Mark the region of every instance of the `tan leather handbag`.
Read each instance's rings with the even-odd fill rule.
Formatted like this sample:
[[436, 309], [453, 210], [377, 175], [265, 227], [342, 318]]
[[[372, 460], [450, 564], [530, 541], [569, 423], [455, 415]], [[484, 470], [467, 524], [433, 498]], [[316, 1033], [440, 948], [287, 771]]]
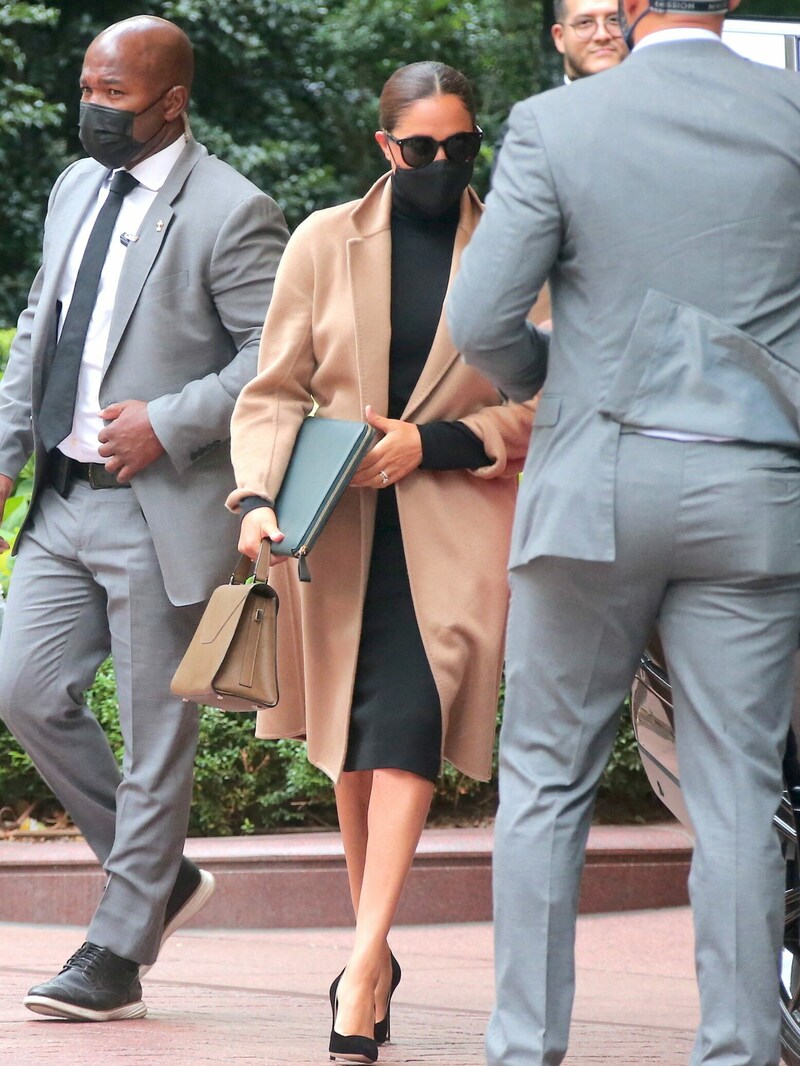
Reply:
[[269, 542], [264, 542], [253, 572], [253, 563], [242, 555], [229, 583], [214, 590], [188, 648], [171, 682], [171, 692], [187, 701], [235, 711], [275, 707], [278, 701], [277, 664], [277, 628], [278, 596], [268, 583], [270, 550]]

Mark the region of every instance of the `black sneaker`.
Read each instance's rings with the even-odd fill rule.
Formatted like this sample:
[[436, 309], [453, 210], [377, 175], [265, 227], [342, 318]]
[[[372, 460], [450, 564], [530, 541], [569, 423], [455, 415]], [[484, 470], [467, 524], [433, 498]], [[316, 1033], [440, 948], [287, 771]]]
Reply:
[[[200, 868], [183, 856], [179, 869], [175, 884], [168, 900], [165, 913], [165, 923], [160, 943], [162, 947], [168, 937], [188, 922], [208, 901], [215, 890], [215, 880], [212, 874]], [[143, 977], [149, 970], [153, 964], [140, 965], [139, 976]]]
[[136, 962], [117, 955], [106, 948], [87, 942], [69, 959], [59, 974], [51, 980], [31, 988], [23, 1002], [28, 1009], [39, 1014], [67, 1019], [100, 1022], [144, 1017], [147, 1012], [138, 975], [139, 967]]

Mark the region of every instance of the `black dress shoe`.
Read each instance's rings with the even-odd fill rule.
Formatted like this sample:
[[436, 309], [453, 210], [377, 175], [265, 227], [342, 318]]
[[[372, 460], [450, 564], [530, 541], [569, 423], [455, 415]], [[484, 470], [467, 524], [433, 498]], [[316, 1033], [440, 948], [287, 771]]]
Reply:
[[31, 988], [24, 1000], [24, 1005], [36, 1013], [54, 1017], [87, 1021], [110, 1021], [145, 1017], [147, 1009], [142, 999], [142, 991], [138, 976], [139, 966], [136, 962], [117, 955], [106, 948], [87, 942], [69, 959], [59, 974], [51, 980]]
[[[164, 927], [160, 943], [161, 948], [167, 938], [184, 925], [204, 906], [215, 890], [215, 880], [212, 874], [200, 868], [183, 856], [179, 869], [175, 884], [167, 902]], [[139, 977], [144, 977], [154, 963], [140, 966]]]

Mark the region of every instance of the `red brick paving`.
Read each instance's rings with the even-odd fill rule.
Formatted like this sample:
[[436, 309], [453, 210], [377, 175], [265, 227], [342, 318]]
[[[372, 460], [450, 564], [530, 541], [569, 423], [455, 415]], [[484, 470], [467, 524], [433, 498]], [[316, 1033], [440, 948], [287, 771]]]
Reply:
[[[60, 926], [1, 924], [0, 933], [0, 1066], [294, 1066], [328, 1066], [327, 1038], [330, 1021], [326, 987], [345, 960], [351, 936], [348, 929], [183, 931], [171, 939], [144, 984], [149, 1016], [141, 1021], [81, 1025], [37, 1018], [22, 1007], [21, 998], [30, 985], [53, 974], [82, 939], [83, 929]], [[677, 1066], [688, 1058], [698, 1013], [693, 976], [691, 922], [687, 908], [584, 916], [578, 921], [578, 983], [569, 1066], [646, 1064], [650, 1066]], [[393, 1005], [393, 1043], [381, 1049], [381, 1064], [419, 1063], [428, 1066], [482, 1066], [482, 1037], [492, 1001], [491, 929], [488, 923], [397, 927], [391, 944], [405, 971]]]

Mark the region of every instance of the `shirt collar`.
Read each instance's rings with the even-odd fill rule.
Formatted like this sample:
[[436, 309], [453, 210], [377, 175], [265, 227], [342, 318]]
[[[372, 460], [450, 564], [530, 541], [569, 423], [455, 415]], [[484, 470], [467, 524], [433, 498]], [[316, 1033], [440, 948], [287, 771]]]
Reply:
[[175, 164], [186, 146], [186, 137], [182, 136], [158, 152], [146, 158], [131, 168], [130, 172], [139, 182], [142, 186], [151, 191], [155, 192], [161, 189]]
[[695, 40], [712, 40], [718, 43], [722, 43], [719, 35], [710, 30], [703, 28], [679, 27], [678, 28], [659, 30], [647, 35], [635, 44], [634, 52], [643, 48], [660, 43]]

